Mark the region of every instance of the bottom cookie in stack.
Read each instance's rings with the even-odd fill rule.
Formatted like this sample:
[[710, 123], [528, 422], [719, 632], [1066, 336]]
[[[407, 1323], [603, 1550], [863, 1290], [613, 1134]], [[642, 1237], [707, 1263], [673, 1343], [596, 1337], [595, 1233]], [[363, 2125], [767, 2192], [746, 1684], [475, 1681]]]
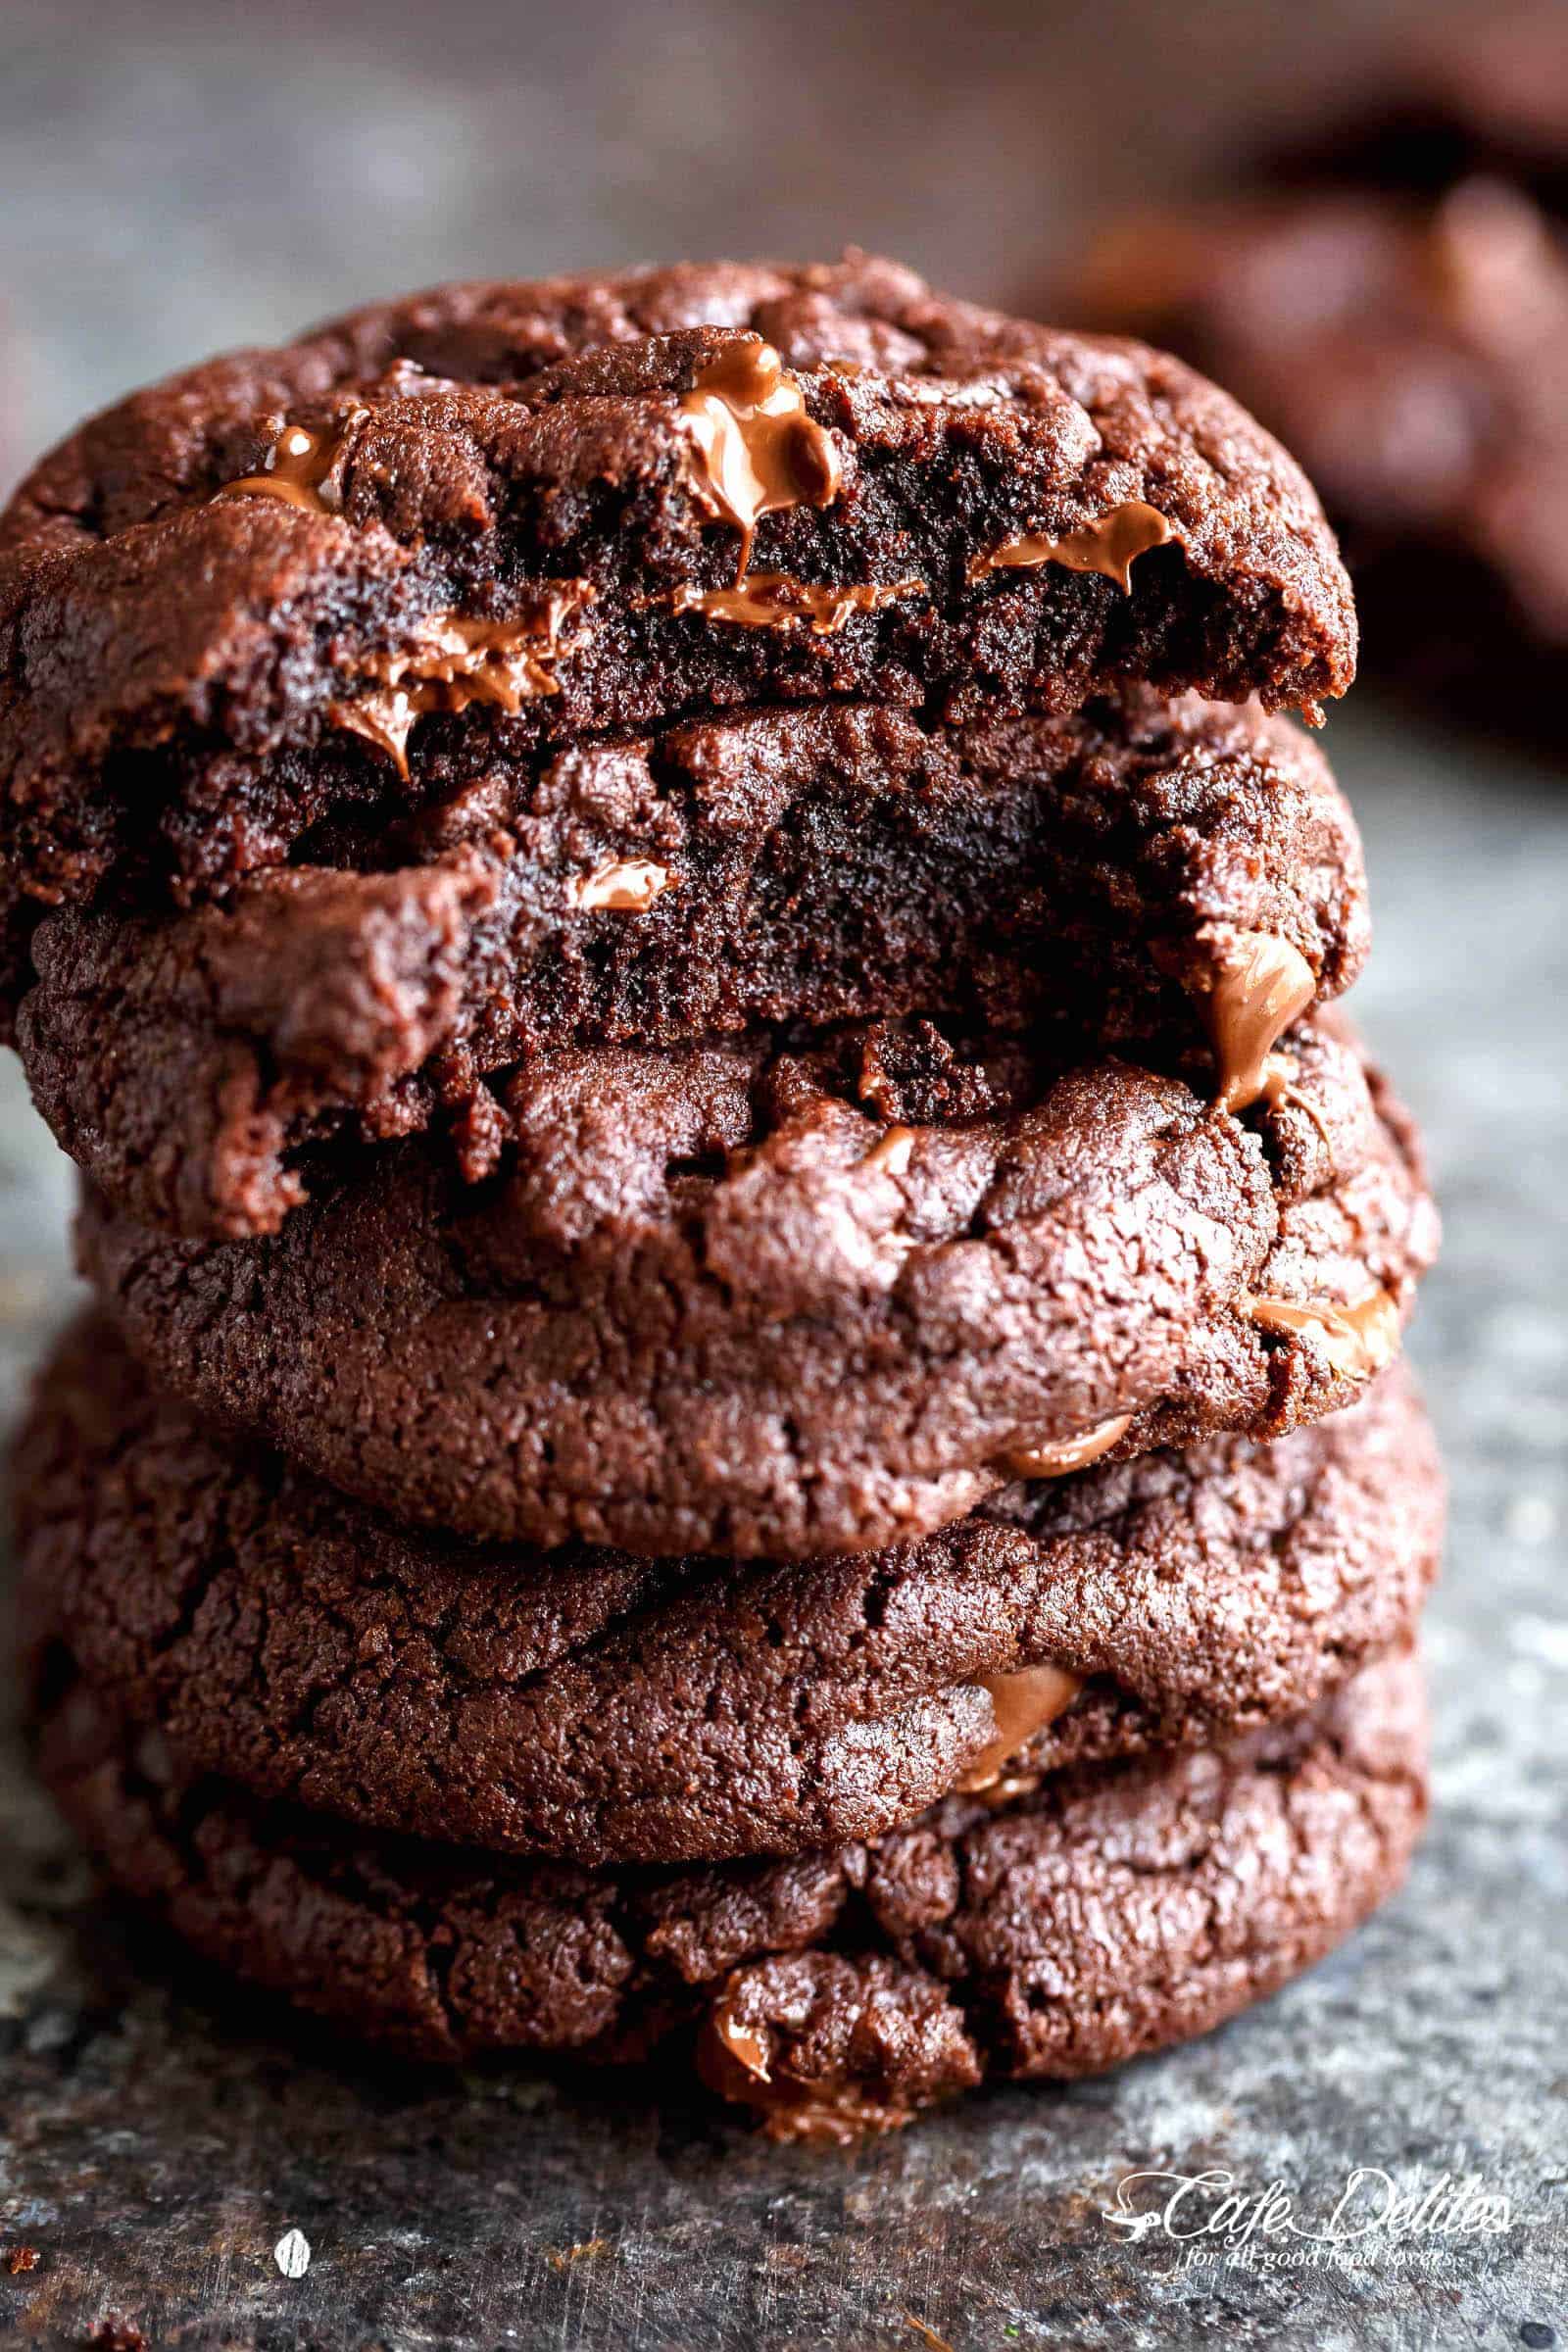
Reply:
[[1422, 1411], [1398, 1374], [1334, 1420], [1261, 1446], [1237, 1438], [1013, 1489], [938, 1535], [858, 1558], [762, 1565], [469, 1547], [395, 1526], [267, 1454], [211, 1441], [183, 1409], [153, 1399], [112, 1337], [83, 1325], [45, 1374], [15, 1464], [24, 1605], [44, 1778], [110, 1873], [210, 1959], [407, 2054], [452, 2060], [511, 2048], [611, 2063], [680, 2051], [778, 2135], [841, 2135], [891, 2125], [985, 2078], [1070, 2078], [1208, 2029], [1332, 1949], [1398, 1882], [1425, 1813], [1423, 1706], [1410, 1641], [1441, 1540], [1441, 1483]]
[[412, 2055], [457, 2061], [501, 2048], [568, 2053], [590, 2062], [641, 2060], [676, 2033], [694, 2036], [699, 2070], [723, 2094], [760, 2110], [774, 2136], [839, 2136], [891, 2126], [986, 2079], [1070, 2079], [1203, 2032], [1277, 1988], [1332, 1949], [1398, 1885], [1426, 1812], [1424, 1710], [1417, 1665], [1405, 1655], [1370, 1667], [1304, 1717], [1221, 1746], [1061, 1772], [1000, 1803], [955, 1796], [883, 1840], [814, 1856], [662, 1873], [588, 1872], [566, 1863], [511, 1863], [426, 1841], [355, 1834], [304, 1810], [256, 1804], [220, 1782], [184, 1779], [157, 1739], [112, 1723], [85, 1684], [55, 1691], [42, 1722], [43, 1774], [68, 1818], [126, 1890], [152, 1905], [196, 1949], [250, 1981]]

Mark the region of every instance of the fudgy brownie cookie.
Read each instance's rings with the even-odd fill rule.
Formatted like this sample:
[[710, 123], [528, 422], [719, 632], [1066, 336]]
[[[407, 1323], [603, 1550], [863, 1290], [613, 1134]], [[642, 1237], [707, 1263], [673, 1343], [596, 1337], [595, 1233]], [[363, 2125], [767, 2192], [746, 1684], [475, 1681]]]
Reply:
[[75, 903], [172, 888], [200, 897], [308, 848], [312, 830], [344, 812], [416, 807], [534, 747], [742, 704], [857, 695], [960, 720], [1006, 707], [1062, 711], [1128, 680], [1309, 710], [1350, 682], [1354, 612], [1332, 536], [1301, 471], [1232, 401], [1164, 354], [1036, 326], [938, 296], [897, 266], [855, 256], [834, 267], [714, 266], [437, 291], [357, 314], [279, 351], [239, 353], [144, 391], [79, 430], [24, 483], [0, 526], [0, 853], [11, 895]]
[[1239, 1116], [1184, 1083], [1114, 1059], [1056, 1072], [1025, 1044], [967, 1043], [929, 1023], [855, 1025], [802, 1053], [769, 1054], [752, 1044], [683, 1053], [541, 1055], [508, 1090], [512, 1138], [497, 1177], [466, 1188], [427, 1138], [392, 1145], [319, 1191], [270, 1239], [225, 1244], [172, 1240], [87, 1197], [77, 1228], [82, 1267], [159, 1385], [229, 1426], [254, 1429], [322, 1476], [399, 1516], [473, 1535], [552, 1545], [575, 1537], [649, 1552], [772, 1556], [875, 1547], [964, 1513], [1008, 1477], [1119, 1446], [1124, 1454], [1231, 1428], [1265, 1438], [1344, 1404], [1391, 1358], [1437, 1231], [1408, 1124], [1328, 1013], [1289, 1031], [1254, 1108]]
[[696, 1559], [655, 1562], [578, 1544], [557, 1553], [481, 1549], [399, 1528], [273, 1457], [222, 1445], [180, 1407], [156, 1401], [103, 1323], [77, 1325], [45, 1374], [12, 1464], [25, 1647], [68, 1626], [73, 1655], [97, 1695], [128, 1722], [158, 1725], [188, 1764], [352, 1821], [505, 1851], [557, 1853], [585, 1864], [662, 1863], [817, 1850], [893, 1829], [956, 1788], [1018, 1787], [1026, 1775], [1158, 1747], [1203, 1745], [1304, 1711], [1366, 1662], [1410, 1636], [1441, 1546], [1442, 1485], [1426, 1417], [1396, 1371], [1346, 1412], [1262, 1447], [1234, 1437], [1005, 1490], [983, 1511], [913, 1544], [870, 1554], [749, 1569]]
[[64, 1664], [43, 1696], [43, 1774], [69, 1819], [118, 1881], [205, 1955], [259, 1984], [409, 2054], [455, 2061], [497, 2048], [562, 2052], [596, 2063], [685, 2045], [714, 2087], [755, 2107], [777, 2136], [839, 2136], [904, 2123], [918, 2109], [988, 2078], [1072, 2078], [1204, 2031], [1279, 1986], [1342, 1940], [1399, 1882], [1426, 1811], [1424, 1708], [1416, 1663], [1404, 1654], [1374, 1665], [1305, 1717], [1216, 1749], [1066, 1770], [1002, 1805], [958, 1797], [879, 1841], [790, 1860], [611, 1875], [557, 1863], [509, 1863], [435, 1845], [358, 1834], [292, 1808], [259, 1806], [218, 1781], [190, 1779], [159, 1739], [121, 1730]]
[[653, 741], [578, 747], [510, 777], [505, 771], [401, 827], [345, 830], [329, 866], [282, 868], [239, 886], [223, 903], [162, 918], [68, 909], [43, 919], [32, 943], [40, 980], [22, 1004], [17, 1040], [37, 1101], [65, 1149], [117, 1205], [172, 1230], [231, 1237], [274, 1230], [306, 1192], [313, 1149], [449, 1123], [466, 1173], [486, 1174], [502, 1123], [487, 1083], [522, 1056], [564, 1046], [678, 1044], [754, 1027], [922, 1011], [1011, 1032], [1054, 1025], [1124, 1054], [1215, 1030], [1231, 1100], [1260, 1071], [1252, 1006], [1276, 1023], [1349, 985], [1366, 954], [1365, 886], [1355, 826], [1316, 749], [1289, 720], [1187, 698], [1170, 707], [1146, 693], [1070, 715], [944, 728], [858, 703], [781, 710], [679, 727]]
[[1393, 666], [1435, 695], [1484, 708], [1490, 723], [1520, 724], [1516, 694], [1498, 692], [1499, 675], [1522, 687], [1537, 668], [1555, 724], [1561, 655], [1568, 642], [1568, 536], [1560, 523], [1568, 489], [1568, 414], [1559, 389], [1568, 368], [1568, 248], [1524, 196], [1494, 183], [1468, 180], [1429, 207], [1340, 191], [1218, 208], [1208, 215], [1140, 223], [1105, 241], [1086, 276], [1087, 314], [1153, 331], [1219, 375], [1298, 447], [1347, 540], [1372, 662]]

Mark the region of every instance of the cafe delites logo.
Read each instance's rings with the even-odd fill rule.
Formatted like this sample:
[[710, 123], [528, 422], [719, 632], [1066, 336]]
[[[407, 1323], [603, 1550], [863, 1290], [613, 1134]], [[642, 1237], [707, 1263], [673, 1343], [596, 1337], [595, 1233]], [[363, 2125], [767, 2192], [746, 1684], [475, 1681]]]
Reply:
[[1451, 2260], [1463, 2244], [1503, 2235], [1517, 2225], [1509, 2199], [1475, 2177], [1446, 2173], [1401, 2180], [1381, 2166], [1361, 2165], [1325, 2188], [1301, 2190], [1277, 2178], [1256, 2186], [1218, 2167], [1195, 2173], [1149, 2169], [1126, 2174], [1117, 2184], [1114, 2202], [1101, 2209], [1102, 2220], [1131, 2245], [1176, 2246], [1178, 2268], [1217, 2265], [1262, 2270]]

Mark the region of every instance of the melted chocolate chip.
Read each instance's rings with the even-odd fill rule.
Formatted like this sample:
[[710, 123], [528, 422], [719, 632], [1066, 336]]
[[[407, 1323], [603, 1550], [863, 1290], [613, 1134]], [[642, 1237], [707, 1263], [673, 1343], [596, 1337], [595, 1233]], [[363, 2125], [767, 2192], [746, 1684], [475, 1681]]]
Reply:
[[702, 371], [681, 403], [681, 416], [692, 440], [699, 486], [716, 511], [742, 532], [737, 580], [746, 577], [756, 524], [763, 514], [803, 505], [825, 508], [840, 494], [843, 465], [831, 434], [808, 416], [799, 382], [785, 372], [778, 353], [760, 338], [744, 335], [725, 347]]
[[998, 569], [1031, 569], [1052, 563], [1073, 570], [1099, 572], [1130, 592], [1132, 564], [1140, 556], [1178, 537], [1168, 518], [1146, 502], [1134, 500], [1121, 504], [1090, 523], [1055, 538], [1041, 534], [1026, 534], [1006, 542], [971, 564], [971, 580]]

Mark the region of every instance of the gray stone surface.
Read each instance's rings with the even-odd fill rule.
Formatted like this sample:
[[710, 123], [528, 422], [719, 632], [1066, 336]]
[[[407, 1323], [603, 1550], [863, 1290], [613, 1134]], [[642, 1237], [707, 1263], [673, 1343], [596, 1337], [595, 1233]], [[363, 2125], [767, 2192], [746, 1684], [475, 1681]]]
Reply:
[[[451, 2082], [360, 2062], [202, 1975], [96, 1896], [12, 1749], [0, 1769], [0, 2342], [67, 2346], [118, 2311], [156, 2344], [650, 2348], [1020, 2346], [1542, 2347], [1568, 2340], [1568, 1842], [1563, 1834], [1568, 1674], [1568, 1267], [1565, 1003], [1568, 778], [1377, 708], [1364, 688], [1329, 740], [1366, 827], [1380, 930], [1357, 1008], [1428, 1126], [1448, 1238], [1414, 1335], [1455, 1485], [1451, 1563], [1429, 1639], [1438, 1709], [1437, 1821], [1409, 1887], [1349, 1948], [1273, 2003], [1201, 2044], [1069, 2091], [988, 2095], [851, 2157], [760, 2146], [675, 2083], [574, 2086], [515, 2068]], [[714, 0], [567, 11], [279, 6], [245, 20], [190, 4], [115, 10], [12, 0], [0, 28], [0, 280], [27, 389], [3, 407], [1, 469], [93, 400], [213, 342], [278, 331], [348, 297], [456, 269], [539, 268], [647, 253], [882, 241], [983, 293], [1022, 285], [1036, 246], [1068, 237], [1093, 204], [1176, 172], [1238, 85], [1278, 109], [1355, 71], [1356, 42], [1405, 9], [1212, 7], [1190, 12], [995, 8], [964, 19], [934, 4], [728, 12]], [[1319, 2229], [1357, 2165], [1416, 2191], [1451, 2175], [1507, 2203], [1496, 2234], [1379, 2230], [1281, 2272], [1219, 2250], [1200, 2265], [1158, 2228], [1136, 2239], [1102, 2217], [1129, 2173], [1225, 2171], [1250, 2198], [1280, 2181]], [[0, 1068], [0, 1418], [68, 1300], [66, 1171]]]

